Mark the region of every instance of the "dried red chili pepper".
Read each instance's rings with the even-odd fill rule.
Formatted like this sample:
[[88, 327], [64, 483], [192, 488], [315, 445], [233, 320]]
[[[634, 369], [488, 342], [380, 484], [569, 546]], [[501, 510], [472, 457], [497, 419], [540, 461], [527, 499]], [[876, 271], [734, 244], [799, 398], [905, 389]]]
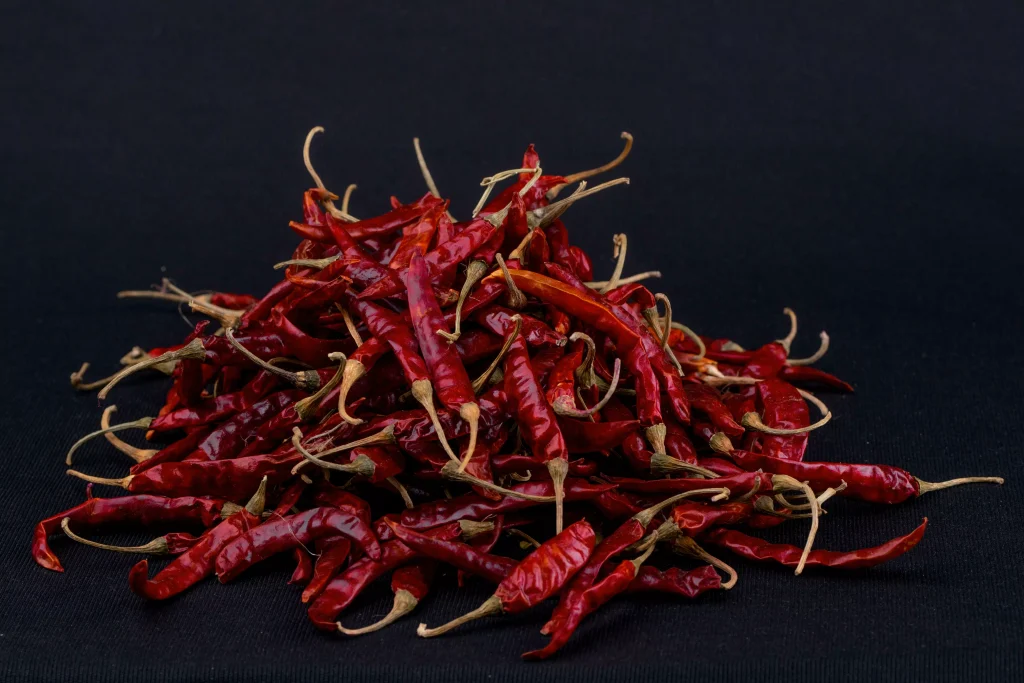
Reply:
[[394, 596], [394, 603], [390, 612], [380, 620], [370, 625], [357, 629], [349, 629], [344, 627], [339, 623], [337, 627], [339, 632], [352, 636], [359, 635], [379, 630], [393, 623], [402, 617], [412, 612], [418, 604], [428, 593], [432, 579], [436, 569], [436, 564], [430, 561], [417, 561], [395, 570], [392, 576], [391, 585]]
[[174, 498], [149, 495], [134, 495], [117, 498], [91, 498], [78, 505], [39, 522], [35, 528], [32, 546], [32, 556], [39, 566], [55, 571], [64, 571], [61, 563], [49, 546], [48, 537], [60, 530], [62, 520], [67, 519], [77, 530], [82, 527], [93, 528], [107, 524], [128, 522], [144, 526], [160, 523], [187, 523], [209, 527], [239, 510], [238, 506], [225, 500], [190, 496]]
[[148, 578], [148, 560], [143, 560], [134, 566], [129, 573], [129, 585], [132, 591], [141, 596], [153, 600], [163, 600], [178, 594], [212, 574], [217, 556], [221, 549], [235, 538], [259, 524], [264, 505], [267, 482], [264, 477], [259, 488], [243, 509], [238, 510], [222, 522], [204, 533], [200, 540], [187, 551], [179, 556], [154, 577]]
[[433, 630], [421, 623], [416, 633], [422, 637], [432, 637], [443, 634], [463, 624], [479, 618], [504, 612], [517, 613], [528, 609], [559, 591], [586, 562], [594, 547], [595, 537], [593, 529], [583, 520], [568, 527], [538, 548], [514, 568], [499, 585], [493, 596], [475, 610]]
[[[808, 566], [816, 566], [847, 569], [855, 569], [872, 567], [905, 554], [919, 543], [927, 526], [927, 517], [917, 528], [908, 534], [893, 539], [879, 546], [844, 552], [824, 550], [812, 550], [804, 563]], [[706, 541], [727, 549], [747, 559], [762, 561], [769, 560], [788, 566], [797, 566], [804, 549], [795, 546], [784, 544], [773, 544], [735, 530], [727, 529], [713, 529], [701, 538]]]
[[463, 571], [480, 577], [492, 583], [498, 584], [510, 573], [517, 563], [512, 559], [482, 552], [468, 544], [422, 534], [389, 520], [388, 524], [395, 536], [412, 549], [425, 556], [443, 563], [451, 565]]
[[707, 591], [721, 588], [721, 580], [718, 574], [712, 566], [707, 565], [688, 571], [684, 571], [676, 567], [666, 570], [662, 570], [649, 566], [642, 566], [628, 588], [628, 592], [653, 592], [674, 594], [689, 598], [694, 598]]
[[301, 596], [301, 602], [307, 603], [316, 598], [339, 572], [352, 553], [352, 540], [338, 536], [336, 537], [325, 537], [316, 539], [317, 550], [319, 554], [311, 577]]
[[430, 288], [429, 271], [426, 259], [413, 255], [406, 276], [410, 315], [420, 350], [430, 371], [438, 398], [446, 407], [459, 413], [460, 417], [469, 424], [469, 445], [460, 469], [464, 470], [472, 456], [476, 443], [479, 424], [480, 412], [470, 380], [455, 349], [438, 332], [448, 329], [443, 316]]

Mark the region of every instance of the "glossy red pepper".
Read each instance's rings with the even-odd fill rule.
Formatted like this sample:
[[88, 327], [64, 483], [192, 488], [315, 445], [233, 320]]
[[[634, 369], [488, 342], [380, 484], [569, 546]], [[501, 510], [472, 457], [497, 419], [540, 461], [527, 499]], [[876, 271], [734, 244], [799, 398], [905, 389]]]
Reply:
[[483, 552], [466, 543], [434, 537], [414, 531], [394, 522], [388, 522], [395, 536], [410, 548], [425, 556], [452, 566], [496, 584], [501, 582], [517, 564], [515, 560]]

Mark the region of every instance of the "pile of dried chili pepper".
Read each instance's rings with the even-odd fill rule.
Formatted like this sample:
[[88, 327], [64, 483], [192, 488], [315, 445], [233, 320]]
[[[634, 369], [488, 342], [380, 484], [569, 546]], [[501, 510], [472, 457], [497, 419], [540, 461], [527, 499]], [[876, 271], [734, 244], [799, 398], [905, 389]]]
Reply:
[[[824, 504], [835, 495], [891, 505], [949, 485], [1003, 480], [979, 476], [931, 484], [893, 466], [807, 461], [809, 433], [827, 424], [832, 413], [808, 388], [849, 393], [851, 385], [813, 366], [829, 348], [823, 331], [820, 350], [809, 358], [789, 357], [797, 329], [795, 313], [787, 336], [749, 351], [730, 340], [700, 336], [674, 319], [670, 299], [647, 288], [659, 272], [624, 276], [627, 236], [615, 235], [616, 266], [608, 280], [596, 281], [590, 256], [572, 243], [562, 217], [575, 201], [629, 180], [621, 178], [588, 189], [587, 179], [620, 165], [631, 149], [630, 135], [619, 157], [599, 168], [565, 176], [545, 174], [532, 145], [518, 167], [483, 179], [484, 194], [469, 217], [459, 221], [441, 197], [414, 140], [428, 194], [360, 220], [348, 211], [354, 184], [340, 198], [325, 188], [308, 157], [316, 127], [305, 140], [304, 159], [316, 186], [303, 194], [302, 217], [289, 225], [300, 239], [291, 257], [277, 265], [284, 277], [262, 297], [218, 292], [194, 295], [165, 280], [158, 289], [120, 293], [186, 305], [205, 318], [180, 344], [125, 354], [119, 373], [87, 383], [87, 364], [71, 375], [72, 386], [105, 399], [128, 376], [155, 370], [171, 380], [166, 400], [155, 416], [112, 425], [113, 404], [104, 409], [99, 428], [69, 448], [68, 466], [80, 445], [100, 435], [133, 462], [123, 478], [105, 480], [70, 468], [68, 474], [88, 482], [85, 501], [37, 524], [32, 555], [43, 568], [63, 571], [49, 541], [58, 535], [111, 551], [172, 555], [173, 559], [152, 575], [144, 558], [128, 574], [130, 590], [147, 599], [164, 600], [213, 575], [226, 583], [274, 554], [290, 553], [310, 619], [318, 628], [351, 636], [378, 630], [417, 609], [440, 574], [492, 583], [496, 591], [478, 609], [441, 627], [419, 626], [419, 636], [433, 637], [479, 617], [523, 611], [558, 598], [543, 632], [551, 642], [523, 657], [545, 659], [561, 649], [585, 617], [619, 594], [642, 591], [689, 598], [736, 585], [737, 573], [720, 554], [795, 567], [864, 568], [898, 557], [921, 541], [926, 524], [875, 547], [840, 551], [813, 548]], [[395, 607], [378, 623], [359, 627], [338, 620], [367, 585], [390, 574]], [[135, 547], [112, 547], [79, 536], [113, 523], [182, 528]], [[756, 532], [787, 522], [808, 528], [803, 547], [765, 542]], [[130, 446], [118, 433], [142, 429], [153, 447]], [[94, 498], [92, 484], [124, 488], [122, 497]]]

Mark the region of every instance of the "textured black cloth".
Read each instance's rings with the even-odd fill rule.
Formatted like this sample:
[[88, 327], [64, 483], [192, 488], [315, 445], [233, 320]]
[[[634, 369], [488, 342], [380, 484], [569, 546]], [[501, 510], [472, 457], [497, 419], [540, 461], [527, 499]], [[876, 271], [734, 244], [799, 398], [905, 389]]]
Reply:
[[[0, 576], [0, 676], [21, 680], [365, 680], [370, 681], [581, 680], [1019, 680], [1022, 675], [1021, 497], [1022, 267], [1024, 212], [1024, 9], [1014, 3], [807, 3], [784, 9], [776, 3], [382, 3], [169, 3], [23, 3], [4, 3], [0, 79], [0, 136], [4, 394], [0, 418]], [[802, 316], [795, 355], [810, 354], [823, 327], [834, 342], [822, 366], [855, 384], [855, 396], [823, 395], [837, 417], [811, 438], [810, 459], [892, 463], [932, 481], [970, 474], [1004, 474], [1007, 485], [963, 487], [888, 509], [836, 501], [822, 524], [817, 547], [843, 549], [875, 544], [931, 520], [925, 539], [911, 554], [870, 572], [793, 574], [787, 569], [736, 561], [742, 579], [734, 590], [693, 601], [635, 598], [614, 601], [585, 623], [557, 660], [525, 664], [517, 656], [546, 642], [538, 633], [547, 610], [484, 621], [432, 642], [413, 635], [418, 621], [436, 624], [476, 606], [488, 591], [443, 583], [412, 617], [379, 634], [351, 640], [317, 632], [307, 621], [286, 561], [268, 563], [225, 587], [212, 580], [165, 604], [147, 604], [127, 590], [127, 571], [137, 558], [54, 541], [67, 573], [50, 573], [33, 564], [27, 551], [34, 522], [82, 500], [83, 484], [62, 474], [65, 449], [99, 422], [97, 398], [70, 390], [67, 374], [89, 359], [93, 378], [112, 370], [129, 347], [171, 344], [188, 330], [171, 305], [115, 300], [116, 290], [145, 287], [168, 274], [185, 287], [261, 293], [276, 280], [271, 264], [287, 256], [297, 240], [287, 228], [310, 181], [299, 157], [303, 137], [314, 124], [327, 127], [313, 149], [318, 169], [335, 192], [355, 181], [354, 214], [380, 213], [393, 193], [408, 201], [424, 192], [410, 140], [419, 135], [437, 183], [463, 217], [477, 200], [480, 177], [517, 165], [527, 143], [536, 142], [546, 171], [570, 173], [617, 155], [621, 129], [636, 135], [635, 151], [622, 170], [633, 183], [582, 203], [565, 216], [573, 238], [594, 256], [600, 277], [611, 273], [611, 234], [629, 233], [627, 273], [659, 268], [679, 321], [751, 347], [785, 334], [787, 304]], [[112, 393], [123, 420], [154, 413], [167, 381], [137, 379]], [[123, 475], [127, 462], [100, 440], [79, 452], [79, 466], [99, 475]], [[343, 617], [347, 624], [363, 625], [385, 613], [391, 596], [384, 581]], [[807, 528], [793, 524], [767, 536], [799, 543]]]

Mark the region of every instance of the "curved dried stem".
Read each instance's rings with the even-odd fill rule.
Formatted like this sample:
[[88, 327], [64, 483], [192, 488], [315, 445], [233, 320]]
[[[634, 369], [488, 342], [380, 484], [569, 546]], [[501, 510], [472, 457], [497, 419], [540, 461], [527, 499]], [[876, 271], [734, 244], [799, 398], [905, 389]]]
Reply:
[[125, 368], [113, 376], [98, 394], [99, 400], [104, 400], [112, 388], [125, 378], [141, 370], [169, 362], [176, 362], [183, 359], [193, 359], [200, 360], [205, 358], [205, 348], [201, 340], [196, 338], [183, 347], [173, 351], [169, 351], [156, 357], [146, 359]]
[[331, 215], [340, 220], [351, 222], [356, 222], [358, 219], [335, 206], [332, 200], [338, 197], [329, 191], [328, 191], [320, 177], [313, 167], [310, 157], [310, 151], [311, 143], [316, 134], [324, 132], [324, 128], [320, 126], [316, 126], [309, 131], [305, 140], [303, 147], [303, 160], [307, 170], [317, 186], [323, 193], [321, 200]]
[[731, 340], [728, 340], [722, 344], [722, 350], [730, 352], [743, 352], [745, 351], [744, 347]]
[[290, 266], [296, 266], [321, 270], [327, 267], [341, 258], [341, 254], [337, 254], [332, 256], [316, 259], [293, 259], [287, 260], [274, 264], [273, 269], [278, 270], [286, 268]]
[[340, 622], [336, 622], [336, 627], [339, 632], [351, 636], [356, 636], [380, 630], [412, 612], [418, 604], [418, 600], [411, 593], [404, 589], [398, 589], [394, 595], [393, 607], [387, 615], [378, 621], [362, 628], [354, 629], [345, 628]]
[[401, 497], [406, 508], [410, 509], [415, 506], [407, 489], [396, 477], [392, 476], [387, 478], [386, 481], [394, 487]]
[[135, 475], [129, 475], [120, 479], [116, 478], [106, 478], [89, 475], [83, 473], [72, 469], [68, 469], [66, 474], [90, 483], [120, 487], [128, 490], [131, 482]]
[[629, 184], [630, 180], [626, 177], [621, 177], [585, 190], [585, 181], [581, 181], [581, 187], [570, 196], [546, 206], [531, 210], [527, 214], [527, 221], [529, 226], [534, 229], [547, 227], [563, 214], [569, 207], [579, 200], [615, 186], [623, 184]]
[[88, 370], [91, 365], [87, 362], [83, 362], [79, 370], [70, 374], [70, 383], [73, 388], [80, 391], [89, 391], [101, 388], [111, 381], [115, 377], [117, 373], [95, 381], [87, 383], [83, 381], [84, 375]]
[[618, 156], [609, 162], [601, 166], [584, 171], [575, 173], [564, 177], [565, 182], [555, 186], [548, 191], [546, 197], [549, 201], [554, 199], [561, 191], [564, 187], [575, 182], [587, 179], [615, 168], [621, 164], [628, 156], [631, 150], [633, 143], [633, 138], [631, 134], [624, 131], [620, 136], [625, 142], [623, 149]]
[[594, 369], [594, 363], [596, 356], [596, 344], [590, 336], [582, 332], [573, 332], [568, 339], [572, 342], [581, 341], [585, 344], [584, 352], [584, 356], [581, 363], [574, 372], [575, 377], [581, 388], [588, 389], [598, 384], [599, 379]]
[[[157, 453], [159, 449], [141, 449], [133, 446], [125, 442], [119, 438], [111, 431], [107, 431], [104, 435], [107, 441], [112, 444], [115, 448], [129, 457], [138, 463], [147, 460]], [[108, 430], [111, 428], [110, 421], [110, 415], [118, 410], [115, 404], [106, 408], [101, 417], [100, 423], [101, 429]]]
[[472, 260], [467, 267], [466, 278], [460, 291], [455, 311], [455, 317], [454, 330], [451, 334], [445, 330], [437, 330], [437, 334], [443, 337], [450, 343], [454, 343], [459, 339], [461, 332], [462, 309], [466, 299], [473, 288], [486, 273], [488, 269], [486, 262], [479, 260]]
[[978, 477], [965, 477], [957, 478], [940, 482], [928, 482], [915, 477], [919, 487], [918, 496], [934, 491], [958, 486], [966, 484], [979, 483], [989, 483], [1001, 485], [1006, 481], [1003, 477], [982, 476]]
[[524, 308], [527, 303], [527, 298], [514, 282], [511, 276], [504, 259], [500, 253], [496, 253], [495, 259], [503, 275], [508, 293], [508, 304], [510, 308], [517, 310]]
[[656, 302], [661, 302], [665, 307], [666, 313], [664, 317], [660, 337], [661, 345], [667, 357], [682, 377], [685, 373], [678, 359], [669, 344], [672, 326], [672, 310], [671, 303], [667, 295], [658, 292], [655, 296]]
[[[66, 457], [66, 464], [70, 466], [72, 463], [74, 453], [84, 444], [95, 437], [113, 432], [131, 429], [148, 429], [153, 420], [153, 417], [144, 417], [134, 421], [111, 426], [107, 426], [86, 435], [75, 442], [68, 451]], [[104, 421], [109, 419], [109, 414], [116, 410], [116, 406], [111, 406], [103, 415]]]
[[706, 347], [700, 336], [687, 326], [678, 322], [670, 322], [671, 329], [679, 330], [696, 344], [699, 350], [697, 354], [690, 357], [691, 362], [703, 359], [706, 354]]
[[617, 259], [615, 267], [612, 275], [605, 286], [597, 291], [601, 294], [605, 294], [620, 285], [620, 280], [624, 267], [628, 244], [628, 239], [626, 233], [620, 233], [613, 236], [613, 257]]
[[[420, 141], [418, 137], [414, 137], [413, 142], [418, 164], [429, 191], [434, 197], [440, 199], [441, 196], [429, 169], [421, 149]], [[446, 214], [453, 223], [456, 222], [454, 216], [447, 210]]]
[[518, 492], [478, 478], [460, 470], [458, 461], [453, 461], [445, 464], [441, 470], [441, 474], [444, 478], [469, 484], [506, 496], [541, 503], [556, 502], [556, 496], [540, 496]]
[[464, 472], [474, 454], [477, 441], [480, 416], [480, 412], [478, 404], [474, 402], [461, 404], [459, 414], [461, 419], [468, 423], [470, 429], [469, 440], [465, 454], [459, 466], [459, 471]]
[[503, 360], [515, 340], [521, 332], [522, 320], [521, 315], [515, 314], [511, 319], [514, 323], [514, 328], [506, 338], [502, 347], [499, 352], [485, 371], [473, 381], [472, 387], [475, 394], [479, 394], [487, 384], [494, 373], [499, 369], [499, 365]]
[[810, 432], [823, 426], [831, 420], [832, 414], [825, 409], [825, 415], [818, 421], [805, 427], [789, 429], [783, 429], [770, 427], [764, 424], [759, 415], [755, 412], [747, 412], [742, 416], [741, 423], [746, 428], [766, 434], [782, 436], [800, 434]]
[[457, 463], [459, 459], [452, 449], [446, 438], [433, 402], [433, 386], [429, 380], [424, 379], [415, 381], [411, 384], [411, 393], [415, 400], [426, 410], [440, 442], [443, 448], [451, 460]]
[[795, 571], [795, 575], [800, 575], [804, 568], [815, 539], [819, 525], [820, 507], [813, 491], [807, 482], [803, 482], [802, 485], [810, 505], [811, 519], [811, 526], [806, 543]]
[[315, 392], [319, 389], [320, 384], [318, 372], [313, 371], [300, 371], [296, 373], [285, 370], [263, 360], [240, 344], [235, 338], [231, 327], [226, 327], [225, 336], [231, 345], [257, 366], [291, 383], [301, 390]]
[[61, 528], [67, 537], [76, 542], [92, 547], [104, 550], [125, 553], [166, 554], [170, 551], [165, 537], [158, 537], [145, 544], [134, 546], [118, 546], [101, 543], [80, 537], [70, 529], [70, 518], [65, 517], [61, 521]]
[[470, 215], [475, 218], [484, 207], [495, 185], [502, 181], [522, 173], [530, 172], [534, 173], [536, 169], [530, 168], [518, 168], [501, 172], [483, 179], [479, 185], [486, 187], [477, 204]]
[[362, 362], [352, 359], [346, 359], [342, 373], [342, 378], [338, 396], [338, 411], [339, 415], [347, 424], [358, 425], [364, 422], [362, 419], [351, 416], [347, 411], [346, 403], [347, 397], [351, 389], [354, 385], [362, 376], [366, 374], [366, 367]]
[[656, 453], [651, 456], [650, 462], [650, 466], [652, 473], [660, 475], [680, 473], [701, 475], [709, 479], [719, 478], [718, 474], [708, 469], [673, 458], [663, 453]]
[[616, 358], [614, 362], [612, 380], [605, 394], [601, 400], [593, 406], [582, 410], [575, 407], [566, 396], [569, 405], [562, 401], [556, 401], [552, 406], [554, 411], [559, 415], [581, 419], [589, 417], [601, 410], [610, 400], [615, 393], [620, 379], [621, 367], [621, 360]]
[[426, 638], [442, 635], [468, 622], [484, 617], [498, 614], [502, 612], [502, 607], [500, 599], [496, 596], [492, 596], [476, 609], [441, 626], [433, 629], [428, 628], [424, 623], [419, 624], [417, 631], [417, 635]]
[[313, 394], [295, 403], [294, 408], [301, 420], [305, 422], [316, 414], [323, 399], [343, 380], [344, 370], [347, 366], [347, 360], [345, 354], [338, 352], [333, 352], [327, 357], [331, 360], [339, 363], [338, 369], [333, 377]]
[[535, 549], [540, 547], [541, 543], [528, 534], [517, 528], [512, 528], [507, 530], [507, 532], [510, 536], [514, 536], [522, 539], [525, 543], [520, 543], [520, 547], [525, 550], [531, 546]]
[[[314, 455], [305, 449], [301, 443], [303, 436], [301, 431], [298, 427], [294, 427], [291, 441], [294, 448], [308, 461], [324, 469], [371, 477], [375, 473], [376, 466], [370, 458], [361, 454], [347, 464], [341, 464], [323, 461], [322, 457], [338, 452], [338, 449], [333, 449]], [[351, 449], [359, 446], [347, 444]], [[367, 442], [358, 445], [369, 445]]]
[[802, 389], [797, 389], [800, 395], [806, 400], [811, 403], [817, 408], [824, 418], [831, 415], [830, 411], [826, 405], [818, 398], [810, 392]]
[[815, 363], [825, 356], [829, 348], [830, 342], [829, 335], [824, 331], [819, 332], [820, 343], [819, 347], [815, 353], [808, 357], [800, 359], [788, 359], [787, 362], [790, 366], [798, 366], [811, 365]]
[[522, 265], [527, 263], [528, 248], [536, 234], [536, 230], [530, 229], [524, 236], [519, 243], [509, 254], [508, 260], [519, 260]]
[[342, 199], [341, 211], [348, 214], [350, 200], [353, 193], [357, 188], [357, 184], [353, 183], [347, 186]]
[[[653, 278], [662, 278], [662, 271], [654, 270], [652, 271], [646, 271], [626, 277], [618, 279], [618, 286], [621, 286]], [[607, 286], [609, 281], [592, 281], [584, 283], [587, 287], [594, 289], [601, 289]]]
[[652, 521], [656, 515], [666, 508], [684, 499], [706, 495], [711, 495], [711, 502], [717, 502], [728, 499], [731, 494], [730, 489], [723, 487], [712, 487], [692, 490], [674, 495], [632, 516], [632, 518], [640, 522], [642, 526], [646, 528]]
[[797, 317], [794, 311], [788, 307], [784, 307], [783, 312], [790, 320], [790, 328], [789, 332], [784, 338], [777, 340], [784, 348], [788, 356], [791, 346], [796, 336], [798, 327], [797, 324]]
[[678, 535], [673, 542], [672, 549], [681, 554], [706, 562], [727, 575], [729, 579], [721, 584], [721, 589], [728, 590], [734, 587], [738, 579], [738, 574], [731, 566], [706, 551], [691, 538], [684, 535]]

